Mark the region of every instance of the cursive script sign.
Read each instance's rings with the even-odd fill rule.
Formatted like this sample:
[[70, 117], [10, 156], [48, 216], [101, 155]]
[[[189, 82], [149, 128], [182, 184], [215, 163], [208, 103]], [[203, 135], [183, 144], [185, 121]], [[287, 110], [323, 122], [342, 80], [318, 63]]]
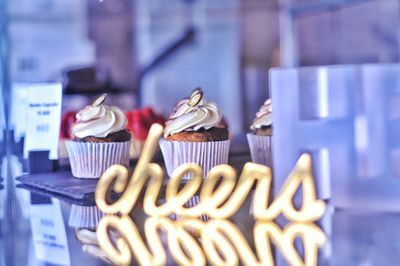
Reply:
[[[129, 214], [135, 205], [146, 181], [149, 180], [144, 199], [144, 212], [150, 216], [167, 216], [174, 213], [184, 217], [199, 217], [203, 215], [207, 215], [212, 218], [224, 219], [232, 216], [240, 207], [249, 194], [254, 183], [256, 183], [253, 203], [253, 215], [258, 220], [272, 220], [283, 213], [290, 221], [305, 222], [315, 221], [321, 217], [325, 211], [325, 202], [317, 200], [312, 172], [312, 164], [310, 155], [304, 154], [300, 157], [295, 167], [286, 180], [280, 191], [270, 205], [268, 201], [271, 190], [272, 174], [268, 167], [253, 163], [246, 163], [238, 180], [234, 168], [228, 165], [220, 165], [211, 169], [203, 182], [202, 177], [202, 170], [200, 166], [193, 163], [182, 165], [174, 171], [167, 185], [166, 192], [166, 202], [158, 206], [157, 201], [162, 184], [164, 173], [159, 165], [151, 162], [163, 130], [161, 125], [153, 125], [144, 146], [143, 152], [130, 179], [126, 168], [120, 165], [111, 166], [100, 178], [96, 191], [96, 202], [100, 210], [108, 214]], [[303, 189], [303, 201], [302, 206], [298, 211], [293, 205], [293, 197], [301, 184]], [[200, 203], [194, 207], [186, 208], [185, 203], [194, 196], [201, 185]], [[114, 191], [124, 194], [116, 201], [111, 203], [107, 202], [107, 193], [113, 184]], [[182, 178], [188, 172], [193, 177], [179, 190]], [[217, 187], [217, 181], [222, 179]]]
[[[151, 162], [164, 128], [159, 125], [153, 125], [146, 140], [142, 154], [131, 177], [128, 177], [128, 170], [120, 165], [111, 166], [99, 180], [96, 191], [96, 203], [100, 210], [107, 214], [99, 223], [97, 233], [100, 245], [113, 263], [120, 265], [131, 264], [133, 254], [140, 265], [166, 265], [166, 254], [159, 236], [161, 230], [167, 232], [167, 242], [170, 252], [177, 263], [183, 265], [205, 265], [207, 260], [213, 265], [237, 265], [240, 259], [245, 265], [274, 265], [270, 242], [272, 241], [291, 265], [316, 265], [318, 247], [324, 243], [326, 237], [321, 230], [311, 222], [321, 218], [325, 211], [325, 202], [317, 199], [314, 184], [310, 154], [302, 154], [277, 196], [269, 203], [272, 179], [271, 170], [265, 166], [253, 163], [246, 163], [238, 179], [234, 168], [228, 165], [219, 165], [210, 170], [207, 176], [203, 181], [201, 167], [194, 163], [185, 164], [176, 169], [168, 181], [164, 204], [157, 204], [164, 176], [162, 168], [157, 164]], [[253, 230], [256, 253], [254, 253], [238, 228], [226, 219], [235, 214], [247, 198], [255, 183], [255, 187], [252, 208], [256, 223]], [[148, 182], [143, 201], [143, 207], [146, 214], [151, 216], [145, 224], [146, 245], [129, 215], [137, 202], [146, 182]], [[283, 231], [272, 221], [282, 214], [294, 224], [288, 225]], [[305, 254], [303, 260], [292, 244], [297, 236], [303, 240]], [[293, 197], [301, 186], [303, 191], [303, 199], [301, 208], [297, 209], [293, 206]], [[187, 208], [184, 204], [193, 197], [200, 189], [200, 202], [195, 206]], [[116, 201], [110, 202], [107, 198], [107, 194], [110, 189], [122, 194]], [[179, 221], [172, 221], [166, 216], [176, 214], [182, 217]], [[180, 188], [184, 176], [191, 173], [191, 179]], [[211, 221], [205, 222], [198, 218], [206, 214]], [[117, 234], [109, 234], [114, 230]], [[195, 236], [199, 236], [200, 242]]]

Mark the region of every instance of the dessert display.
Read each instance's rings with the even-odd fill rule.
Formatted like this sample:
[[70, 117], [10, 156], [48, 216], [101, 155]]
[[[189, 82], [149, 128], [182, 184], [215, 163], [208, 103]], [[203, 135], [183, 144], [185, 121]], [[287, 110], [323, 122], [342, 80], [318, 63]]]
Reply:
[[[177, 167], [185, 163], [194, 162], [199, 164], [203, 169], [203, 178], [213, 166], [227, 163], [230, 143], [228, 128], [220, 127], [222, 116], [220, 111], [216, 104], [205, 100], [202, 89], [195, 89], [188, 98], [183, 99], [178, 102], [174, 110], [167, 120], [164, 132], [164, 138], [160, 140], [160, 145], [169, 177]], [[188, 176], [183, 177], [188, 179]]]
[[263, 104], [260, 109], [256, 114], [256, 116], [250, 128], [251, 132], [247, 134], [248, 143], [250, 148], [251, 158], [253, 162], [263, 164], [272, 167], [272, 137], [273, 133], [272, 126], [272, 103], [271, 99], [267, 99]]
[[[322, 218], [328, 213], [326, 201], [317, 198], [311, 154], [306, 153], [301, 155], [277, 193], [270, 197], [273, 188], [271, 172], [269, 168], [259, 164], [245, 164], [241, 171], [236, 172], [230, 165], [218, 165], [212, 168], [203, 182], [198, 174], [192, 182], [179, 183], [184, 172], [199, 173], [199, 166], [194, 163], [183, 164], [172, 175], [166, 185], [164, 181], [164, 172], [160, 165], [153, 162], [156, 147], [163, 134], [163, 126], [153, 124], [139, 164], [135, 168], [130, 178], [124, 166], [115, 165], [103, 175], [96, 189], [96, 204], [102, 213], [107, 213], [98, 224], [96, 231], [99, 245], [113, 264], [120, 265], [274, 265], [277, 252], [283, 255], [289, 265], [317, 265], [317, 256], [326, 239], [324, 232], [314, 223], [327, 224]], [[128, 180], [123, 191], [119, 196], [116, 204], [109, 204], [109, 194], [115, 189], [114, 183], [121, 179]], [[300, 188], [307, 196], [298, 201], [301, 210], [294, 207], [294, 198]], [[194, 208], [186, 200], [195, 198], [200, 189], [201, 197]], [[162, 183], [167, 187], [161, 194]]]
[[105, 105], [106, 94], [102, 94], [92, 105], [87, 106], [76, 114], [77, 121], [72, 127], [72, 134], [73, 140], [66, 142], [68, 152], [73, 176], [80, 178], [99, 178], [107, 168], [114, 164], [129, 165], [129, 152], [131, 135], [126, 128], [127, 124], [127, 120], [123, 111], [119, 107]]
[[72, 127], [73, 125], [76, 121], [76, 112], [70, 111], [63, 113], [63, 115], [61, 121], [60, 139], [59, 152], [60, 158], [66, 158], [69, 156], [68, 155], [65, 142], [72, 139]]
[[149, 131], [152, 124], [157, 123], [164, 126], [165, 120], [163, 116], [159, 114], [155, 113], [151, 107], [146, 107], [142, 109], [137, 109], [130, 111], [126, 112], [127, 119], [128, 121], [127, 128], [130, 132], [132, 136], [131, 142], [130, 153], [130, 157], [135, 159], [138, 158], [143, 148], [144, 143], [147, 137]]

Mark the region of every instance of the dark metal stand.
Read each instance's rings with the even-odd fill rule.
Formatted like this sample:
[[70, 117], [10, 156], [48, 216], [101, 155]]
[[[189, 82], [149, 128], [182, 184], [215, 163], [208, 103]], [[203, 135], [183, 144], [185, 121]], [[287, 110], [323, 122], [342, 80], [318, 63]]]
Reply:
[[49, 157], [49, 152], [48, 150], [46, 151], [30, 151], [28, 157], [28, 172], [31, 174], [44, 173], [48, 173], [55, 172], [58, 168], [58, 160], [50, 160]]

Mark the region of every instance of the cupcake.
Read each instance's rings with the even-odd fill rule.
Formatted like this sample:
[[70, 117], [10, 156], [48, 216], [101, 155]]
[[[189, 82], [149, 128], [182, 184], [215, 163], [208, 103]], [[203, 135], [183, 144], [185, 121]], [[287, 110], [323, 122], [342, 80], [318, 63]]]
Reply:
[[[168, 175], [171, 176], [175, 169], [183, 164], [190, 163], [198, 163], [203, 170], [203, 178], [205, 178], [210, 170], [217, 165], [228, 163], [229, 148], [230, 142], [228, 129], [221, 126], [222, 115], [216, 104], [205, 100], [201, 89], [195, 89], [191, 94], [189, 98], [185, 98], [178, 102], [174, 110], [166, 122], [164, 133], [164, 138], [160, 140], [160, 145]], [[191, 207], [197, 205], [200, 200], [199, 196], [196, 195], [189, 200], [185, 207]], [[183, 180], [190, 180], [190, 174], [183, 176]], [[208, 220], [208, 216], [203, 216], [203, 220]]]
[[247, 134], [247, 137], [249, 144], [252, 162], [263, 164], [269, 167], [272, 167], [272, 103], [271, 99], [267, 99], [261, 107], [257, 113], [255, 118], [250, 128], [252, 132]]
[[100, 97], [91, 105], [87, 106], [76, 114], [77, 121], [72, 127], [72, 134], [73, 140], [66, 142], [67, 149], [70, 161], [73, 176], [80, 178], [99, 178], [107, 168], [114, 164], [129, 165], [129, 152], [131, 135], [126, 128], [127, 120], [124, 112], [117, 107], [105, 105], [106, 93]]
[[[226, 164], [228, 160], [229, 147], [230, 143], [228, 130], [220, 125], [222, 116], [220, 111], [216, 104], [205, 100], [201, 89], [195, 89], [191, 94], [189, 98], [186, 98], [178, 102], [174, 110], [166, 122], [166, 126], [164, 132], [164, 138], [160, 140], [160, 145], [168, 174], [171, 176], [174, 170], [182, 164], [191, 163], [198, 163], [203, 169], [203, 178], [207, 175], [210, 169], [215, 166], [221, 164]], [[191, 177], [188, 175], [183, 178], [187, 179]]]

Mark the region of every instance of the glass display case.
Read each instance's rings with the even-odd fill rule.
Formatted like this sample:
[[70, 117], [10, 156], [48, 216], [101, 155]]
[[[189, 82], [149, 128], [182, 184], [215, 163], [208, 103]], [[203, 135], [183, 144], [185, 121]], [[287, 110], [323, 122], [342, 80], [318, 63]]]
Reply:
[[[397, 0], [266, 1], [262, 0], [68, 0], [0, 0], [0, 265], [112, 265], [122, 261], [134, 265], [190, 265], [194, 260], [200, 265], [334, 265], [397, 265], [400, 260], [399, 200], [398, 135], [399, 49], [400, 6]], [[197, 163], [192, 174], [181, 173], [187, 180], [175, 180], [183, 162]], [[170, 127], [179, 120], [178, 129], [154, 132], [154, 124]], [[269, 162], [251, 163], [250, 150]], [[259, 142], [248, 143], [246, 133], [260, 138]], [[230, 207], [230, 215], [218, 213], [224, 204]], [[258, 128], [254, 126], [259, 117], [269, 121]], [[293, 220], [300, 213], [316, 219]], [[181, 118], [193, 115], [190, 126]], [[298, 159], [310, 155], [309, 165]], [[263, 206], [263, 219], [255, 206]], [[311, 203], [316, 203], [312, 212], [306, 212]], [[105, 212], [116, 203], [117, 211]], [[344, 63], [349, 65], [325, 66], [320, 65]], [[272, 96], [272, 107], [265, 101]], [[323, 208], [323, 216], [315, 215]], [[132, 193], [126, 197], [121, 196], [127, 191]], [[162, 141], [177, 142], [163, 145]]]

